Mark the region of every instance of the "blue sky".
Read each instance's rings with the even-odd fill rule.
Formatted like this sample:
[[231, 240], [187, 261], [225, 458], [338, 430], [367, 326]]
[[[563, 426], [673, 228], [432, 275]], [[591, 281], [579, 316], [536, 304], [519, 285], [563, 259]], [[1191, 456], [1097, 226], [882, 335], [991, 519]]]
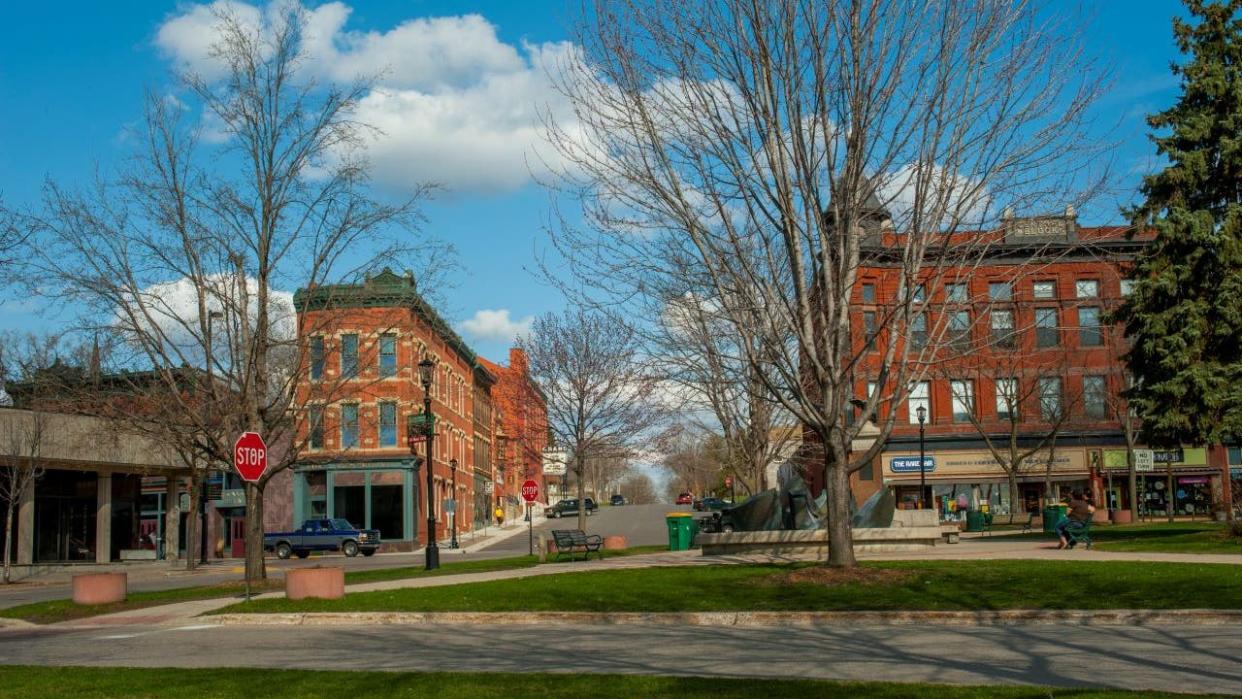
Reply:
[[[447, 310], [469, 342], [485, 356], [504, 360], [507, 333], [524, 318], [561, 307], [562, 297], [531, 273], [534, 250], [542, 248], [549, 200], [521, 162], [522, 142], [532, 128], [518, 122], [548, 94], [535, 85], [539, 62], [566, 39], [569, 13], [578, 3], [567, 0], [490, 2], [411, 0], [353, 0], [329, 7], [314, 2], [325, 20], [340, 19], [337, 31], [363, 42], [371, 31], [374, 45], [355, 54], [373, 62], [394, 54], [399, 62], [385, 79], [396, 88], [434, 93], [447, 101], [436, 108], [390, 102], [373, 105], [378, 118], [402, 118], [396, 137], [423, 156], [378, 159], [386, 187], [395, 192], [408, 179], [430, 176], [452, 187], [425, 209], [429, 231], [458, 245], [464, 268]], [[152, 0], [114, 0], [110, 2], [0, 2], [0, 190], [8, 204], [33, 204], [45, 176], [67, 183], [84, 182], [96, 167], [109, 168], [127, 154], [124, 131], [138, 116], [145, 89], [169, 90], [168, 69], [172, 61], [193, 59], [194, 3], [165, 3]], [[1170, 35], [1169, 17], [1183, 10], [1175, 0], [1102, 0], [1082, 6], [1093, 19], [1086, 28], [1092, 52], [1116, 65], [1117, 80], [1100, 106], [1098, 123], [1119, 144], [1114, 152], [1121, 185], [1113, 198], [1083, 213], [1084, 224], [1118, 221], [1117, 206], [1129, 200], [1140, 176], [1155, 162], [1141, 117], [1172, 102], [1177, 90], [1167, 65], [1178, 57]], [[391, 30], [406, 25], [438, 39], [446, 54], [431, 62], [444, 70], [432, 76], [402, 62], [400, 37]], [[57, 321], [36, 315], [29, 303], [0, 302], [0, 329], [49, 327]], [[479, 108], [497, 102], [494, 114]], [[426, 121], [410, 120], [410, 109]]]

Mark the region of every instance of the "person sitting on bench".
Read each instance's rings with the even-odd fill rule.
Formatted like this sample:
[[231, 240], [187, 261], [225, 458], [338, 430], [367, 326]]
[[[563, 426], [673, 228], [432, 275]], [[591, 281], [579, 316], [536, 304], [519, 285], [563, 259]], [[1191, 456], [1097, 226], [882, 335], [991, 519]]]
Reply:
[[1074, 490], [1068, 508], [1067, 516], [1057, 524], [1056, 530], [1060, 540], [1059, 549], [1064, 549], [1069, 545], [1067, 529], [1074, 521], [1083, 526], [1089, 522], [1095, 510], [1094, 506], [1086, 499], [1082, 490]]

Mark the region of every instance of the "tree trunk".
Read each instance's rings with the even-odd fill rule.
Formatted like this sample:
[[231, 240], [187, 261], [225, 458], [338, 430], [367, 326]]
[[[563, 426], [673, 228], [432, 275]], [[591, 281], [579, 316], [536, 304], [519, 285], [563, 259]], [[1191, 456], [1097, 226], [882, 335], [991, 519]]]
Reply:
[[260, 484], [252, 483], [245, 483], [246, 501], [245, 526], [245, 565], [247, 573], [251, 580], [261, 580], [266, 579], [266, 573], [263, 544], [264, 540], [263, 515], [263, 489]]
[[586, 531], [586, 519], [587, 513], [585, 501], [584, 472], [584, 463], [579, 459], [575, 469], [577, 485], [578, 513], [577, 521], [578, 523], [578, 529], [584, 532]]
[[186, 522], [186, 570], [195, 570], [200, 556], [203, 535], [201, 531], [200, 498], [201, 487], [205, 487], [205, 483], [201, 482], [198, 474], [192, 474], [190, 479], [189, 498], [189, 506]]
[[850, 496], [848, 471], [843, 449], [825, 446], [825, 486], [827, 490], [827, 525], [829, 550], [828, 565], [832, 567], [855, 567], [857, 563], [853, 548], [849, 500]]
[[1010, 502], [1010, 515], [1009, 520], [1012, 525], [1015, 521], [1015, 518], [1019, 516], [1020, 496], [1016, 468], [1008, 470], [1008, 482]]
[[1137, 485], [1137, 475], [1133, 450], [1132, 446], [1127, 446], [1126, 456], [1127, 460], [1128, 483], [1129, 495], [1129, 502], [1131, 513], [1131, 521], [1136, 523], [1139, 522], [1139, 497]]
[[9, 502], [7, 505], [4, 549], [3, 576], [3, 581], [7, 586], [11, 581], [11, 567], [12, 555], [11, 546], [13, 538], [14, 515], [15, 503]]

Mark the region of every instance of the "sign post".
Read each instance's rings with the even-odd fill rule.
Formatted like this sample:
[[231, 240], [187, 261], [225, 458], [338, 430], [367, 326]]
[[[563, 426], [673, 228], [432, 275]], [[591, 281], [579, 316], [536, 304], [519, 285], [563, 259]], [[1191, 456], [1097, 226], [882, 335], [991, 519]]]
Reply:
[[521, 487], [521, 493], [526, 505], [528, 526], [528, 555], [534, 555], [533, 548], [533, 521], [531, 515], [531, 510], [533, 502], [537, 499], [539, 492], [539, 487], [537, 482], [533, 480], [526, 480]]
[[[236, 440], [234, 448], [234, 467], [240, 477], [246, 482], [247, 496], [247, 508], [253, 506], [254, 498], [250, 497], [253, 484], [261, 478], [268, 468], [268, 454], [267, 447], [263, 439], [257, 432], [245, 432]], [[245, 567], [245, 597], [247, 602], [251, 599], [250, 586], [251, 572], [249, 563], [250, 559], [250, 552], [246, 550]]]

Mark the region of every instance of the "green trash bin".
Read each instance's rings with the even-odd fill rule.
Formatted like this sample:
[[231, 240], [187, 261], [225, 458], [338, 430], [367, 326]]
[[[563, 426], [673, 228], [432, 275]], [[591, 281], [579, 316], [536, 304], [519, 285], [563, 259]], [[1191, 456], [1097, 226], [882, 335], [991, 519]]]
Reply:
[[1046, 533], [1056, 533], [1057, 525], [1066, 517], [1067, 505], [1054, 505], [1052, 506], [1046, 506], [1043, 511], [1043, 531]]
[[966, 514], [966, 527], [965, 531], [970, 532], [981, 532], [984, 530], [985, 516], [983, 512], [976, 510], [969, 510]]
[[690, 513], [680, 512], [666, 513], [666, 521], [668, 529], [670, 551], [682, 551], [691, 549], [697, 526]]

